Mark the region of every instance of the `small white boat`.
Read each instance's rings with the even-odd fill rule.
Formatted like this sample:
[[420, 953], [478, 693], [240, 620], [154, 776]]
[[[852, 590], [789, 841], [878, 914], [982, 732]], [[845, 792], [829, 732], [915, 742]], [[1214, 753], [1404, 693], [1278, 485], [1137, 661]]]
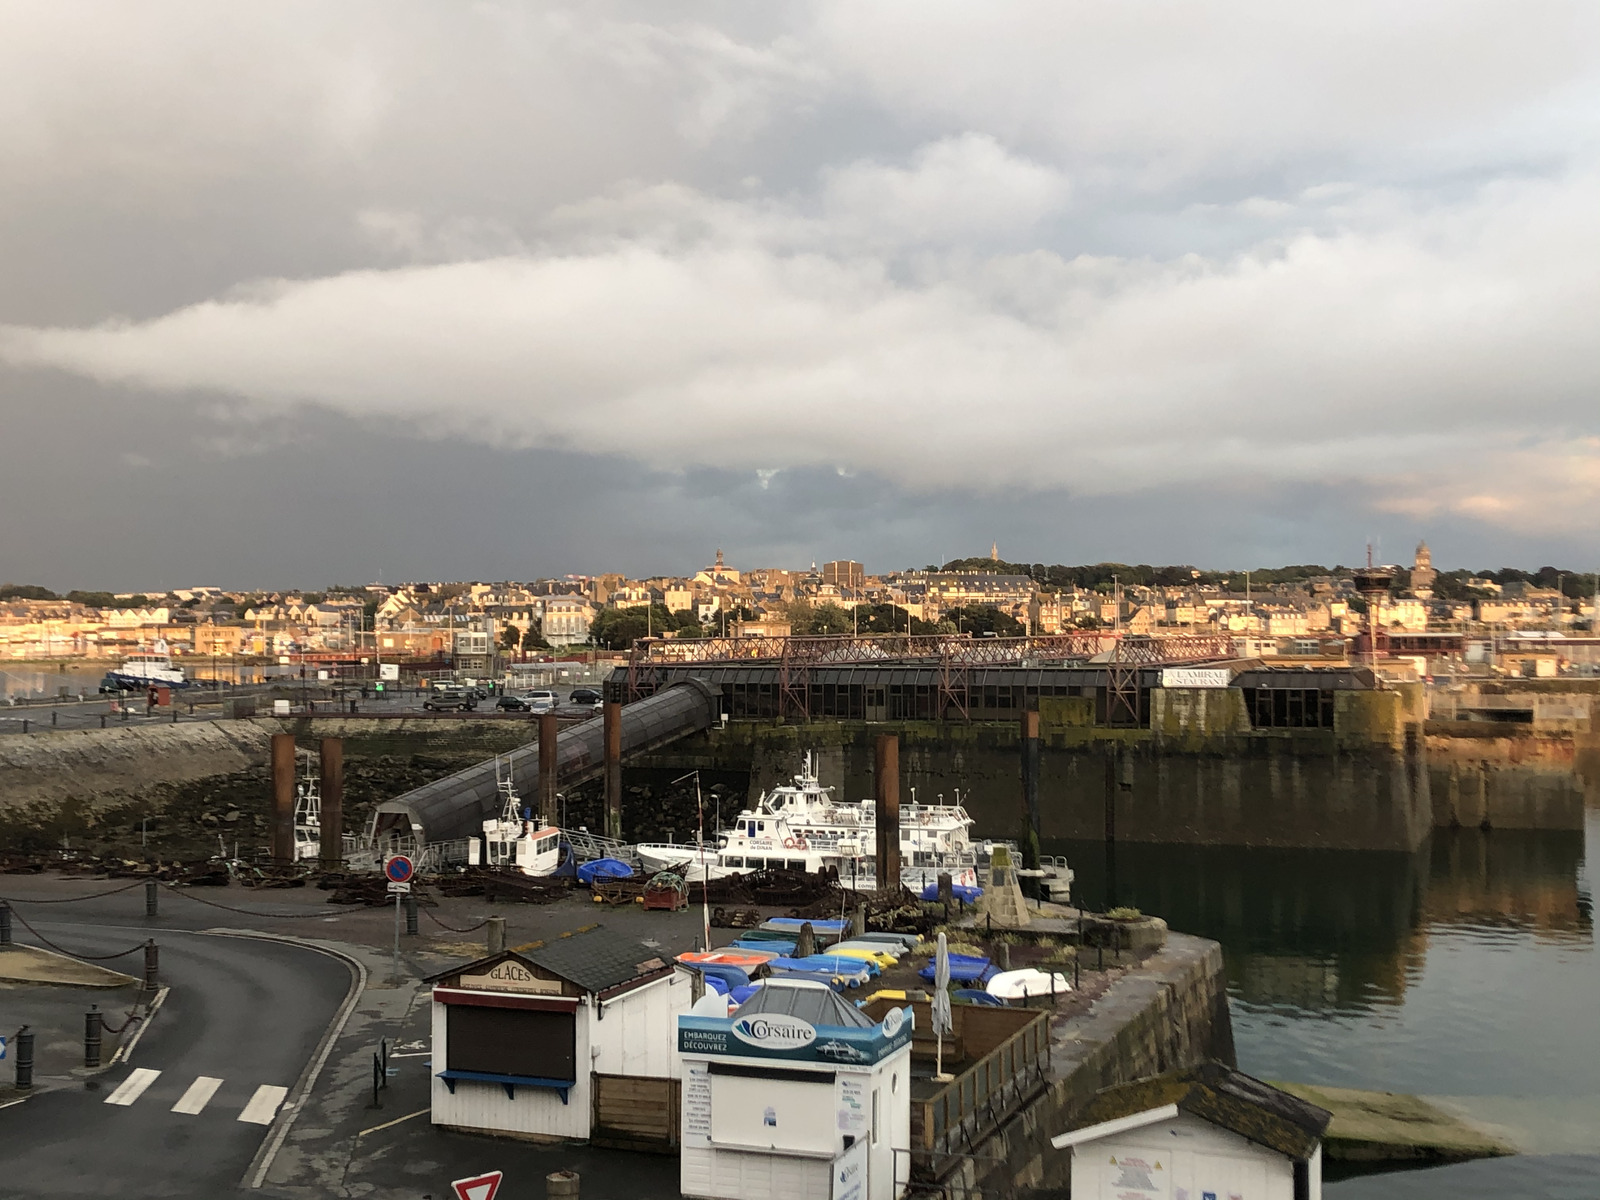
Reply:
[[1063, 974], [1043, 971], [1036, 968], [1024, 968], [996, 974], [985, 987], [988, 994], [1002, 1000], [1015, 1000], [1033, 997], [1065, 994], [1072, 990], [1070, 980]]

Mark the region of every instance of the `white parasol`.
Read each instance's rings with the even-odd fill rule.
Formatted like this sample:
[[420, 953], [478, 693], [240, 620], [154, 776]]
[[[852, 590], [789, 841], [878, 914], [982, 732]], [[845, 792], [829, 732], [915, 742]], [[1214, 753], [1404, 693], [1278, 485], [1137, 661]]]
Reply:
[[932, 1025], [936, 1035], [936, 1078], [942, 1081], [951, 1078], [942, 1072], [942, 1039], [945, 1034], [953, 1031], [953, 1027], [949, 991], [951, 981], [949, 955], [946, 935], [942, 932], [938, 934], [935, 962], [934, 993], [932, 999]]

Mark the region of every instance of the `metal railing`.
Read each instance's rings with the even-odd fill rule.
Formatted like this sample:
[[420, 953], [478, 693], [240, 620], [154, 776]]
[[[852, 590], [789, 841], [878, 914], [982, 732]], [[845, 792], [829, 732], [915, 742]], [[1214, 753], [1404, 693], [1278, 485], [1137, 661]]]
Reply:
[[1041, 1011], [1039, 1015], [929, 1099], [913, 1102], [913, 1165], [918, 1178], [936, 1180], [951, 1156], [970, 1153], [977, 1144], [1045, 1086], [1050, 1063], [1050, 1013]]

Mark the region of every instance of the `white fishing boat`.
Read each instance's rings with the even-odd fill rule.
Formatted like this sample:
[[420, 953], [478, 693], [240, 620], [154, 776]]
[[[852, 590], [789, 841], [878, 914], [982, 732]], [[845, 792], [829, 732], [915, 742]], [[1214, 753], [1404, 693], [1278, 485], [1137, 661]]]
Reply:
[[173, 664], [165, 639], [158, 639], [150, 650], [140, 649], [125, 659], [118, 668], [108, 671], [100, 686], [102, 691], [112, 690], [139, 691], [156, 686], [174, 688], [188, 687], [189, 683], [183, 670]]
[[317, 763], [310, 751], [296, 751], [301, 768], [296, 783], [296, 797], [294, 813], [294, 858], [296, 862], [318, 860], [321, 850], [321, 811], [320, 778]]
[[[501, 803], [500, 816], [482, 822], [482, 865], [515, 871], [537, 877], [553, 875], [561, 863], [561, 831], [533, 816], [530, 809], [524, 807], [509, 770], [500, 777], [498, 757], [496, 761], [497, 782]], [[469, 865], [479, 865], [471, 860], [478, 857], [469, 853]]]

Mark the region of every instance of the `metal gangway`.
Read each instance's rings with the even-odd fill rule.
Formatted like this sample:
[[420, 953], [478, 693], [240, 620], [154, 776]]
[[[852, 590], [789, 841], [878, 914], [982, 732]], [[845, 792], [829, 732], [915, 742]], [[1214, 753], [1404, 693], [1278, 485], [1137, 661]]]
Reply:
[[636, 865], [636, 850], [634, 846], [619, 840], [592, 833], [585, 826], [577, 829], [562, 829], [562, 835], [570, 847], [575, 862], [580, 863], [593, 861], [603, 858], [610, 858]]

